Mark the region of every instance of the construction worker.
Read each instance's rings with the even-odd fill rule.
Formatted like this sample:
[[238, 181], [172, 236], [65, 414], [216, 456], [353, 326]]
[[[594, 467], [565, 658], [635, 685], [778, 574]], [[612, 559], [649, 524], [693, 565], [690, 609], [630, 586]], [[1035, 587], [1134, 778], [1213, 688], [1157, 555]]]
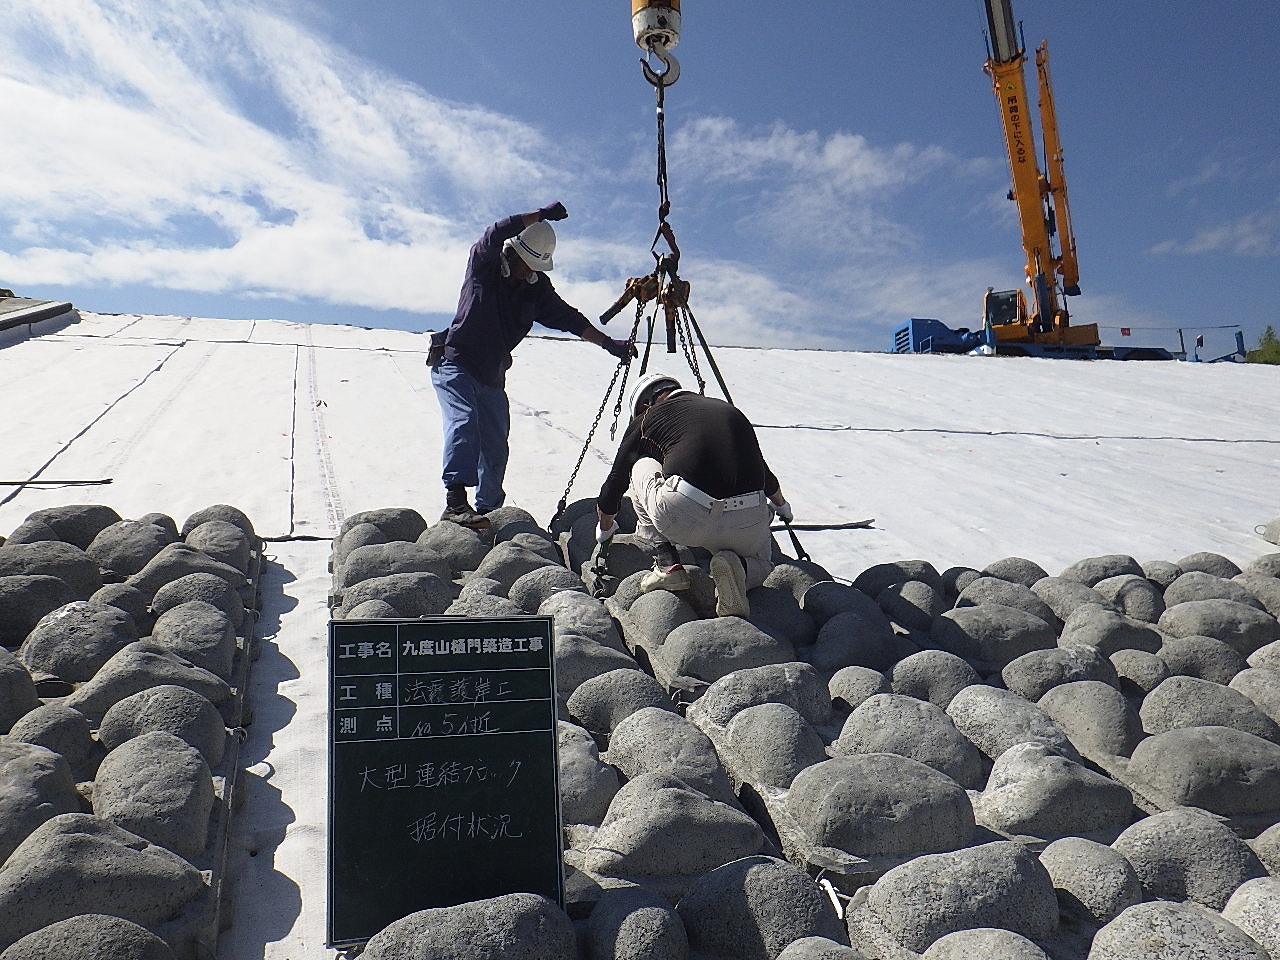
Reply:
[[[427, 360], [442, 412], [444, 431], [442, 479], [446, 488], [446, 507], [440, 518], [479, 530], [490, 526], [485, 514], [501, 506], [506, 498], [503, 485], [509, 452], [510, 415], [504, 375], [512, 363], [512, 352], [535, 324], [572, 333], [622, 359], [634, 354], [634, 346], [608, 337], [559, 296], [547, 274], [552, 269], [556, 235], [549, 222], [567, 218], [565, 206], [558, 201], [532, 212], [507, 217], [492, 224], [470, 250], [455, 317], [447, 330], [434, 332]], [[475, 508], [470, 505], [468, 487], [476, 488]]]
[[710, 572], [716, 588], [718, 616], [748, 616], [749, 606], [746, 591], [762, 584], [773, 568], [770, 522], [774, 512], [789, 522], [793, 515], [777, 480], [763, 459], [754, 429], [745, 415], [727, 402], [683, 389], [675, 377], [652, 373], [635, 384], [628, 401], [633, 416], [597, 500], [598, 540], [603, 543], [619, 532], [615, 518], [628, 484], [637, 519], [636, 534], [654, 544], [654, 567], [641, 581], [642, 590], [684, 590], [691, 584], [673, 543], [712, 550]]

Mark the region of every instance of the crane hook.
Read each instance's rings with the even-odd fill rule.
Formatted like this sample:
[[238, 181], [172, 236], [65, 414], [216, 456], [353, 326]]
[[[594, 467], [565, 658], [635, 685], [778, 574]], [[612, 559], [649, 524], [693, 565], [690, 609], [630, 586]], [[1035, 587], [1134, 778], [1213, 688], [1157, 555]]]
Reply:
[[[656, 87], [663, 88], [671, 86], [678, 80], [680, 73], [680, 65], [666, 44], [652, 43], [647, 46], [648, 56], [640, 58], [643, 73], [647, 81]], [[661, 72], [655, 71], [649, 63], [649, 56], [658, 59], [663, 65], [665, 69]]]

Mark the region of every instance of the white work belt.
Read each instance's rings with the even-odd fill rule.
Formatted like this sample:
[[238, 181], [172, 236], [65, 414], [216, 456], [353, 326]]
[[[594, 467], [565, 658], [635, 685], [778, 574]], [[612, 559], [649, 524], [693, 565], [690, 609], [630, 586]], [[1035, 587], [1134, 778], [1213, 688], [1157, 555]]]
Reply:
[[765, 494], [761, 491], [752, 492], [719, 500], [713, 498], [698, 488], [682, 478], [678, 478], [673, 487], [674, 491], [708, 509], [714, 510], [718, 507], [723, 512], [734, 511], [759, 506], [765, 502]]

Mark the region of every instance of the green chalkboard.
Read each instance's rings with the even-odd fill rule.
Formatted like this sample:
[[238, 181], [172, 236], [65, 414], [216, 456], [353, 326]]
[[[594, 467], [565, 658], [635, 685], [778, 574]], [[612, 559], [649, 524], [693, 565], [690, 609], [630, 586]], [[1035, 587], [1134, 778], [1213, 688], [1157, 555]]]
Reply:
[[328, 945], [337, 948], [361, 943], [392, 922], [414, 912], [517, 892], [537, 892], [563, 905], [562, 835], [557, 777], [555, 681], [550, 617], [472, 618], [442, 617], [429, 619], [332, 621], [329, 628], [330, 707], [329, 712]]

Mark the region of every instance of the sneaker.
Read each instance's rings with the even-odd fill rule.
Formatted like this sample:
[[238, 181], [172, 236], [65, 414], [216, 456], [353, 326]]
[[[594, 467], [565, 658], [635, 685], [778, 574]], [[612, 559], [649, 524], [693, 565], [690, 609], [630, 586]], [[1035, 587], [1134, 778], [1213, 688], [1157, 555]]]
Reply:
[[716, 593], [716, 614], [721, 617], [734, 616], [745, 618], [749, 615], [749, 602], [746, 596], [746, 580], [745, 569], [741, 560], [735, 553], [726, 550], [715, 553], [710, 562], [710, 573], [715, 585]]
[[659, 589], [674, 591], [684, 590], [690, 588], [690, 579], [688, 573], [681, 563], [677, 563], [663, 568], [656, 567], [643, 577], [640, 585], [643, 592], [648, 592]]

